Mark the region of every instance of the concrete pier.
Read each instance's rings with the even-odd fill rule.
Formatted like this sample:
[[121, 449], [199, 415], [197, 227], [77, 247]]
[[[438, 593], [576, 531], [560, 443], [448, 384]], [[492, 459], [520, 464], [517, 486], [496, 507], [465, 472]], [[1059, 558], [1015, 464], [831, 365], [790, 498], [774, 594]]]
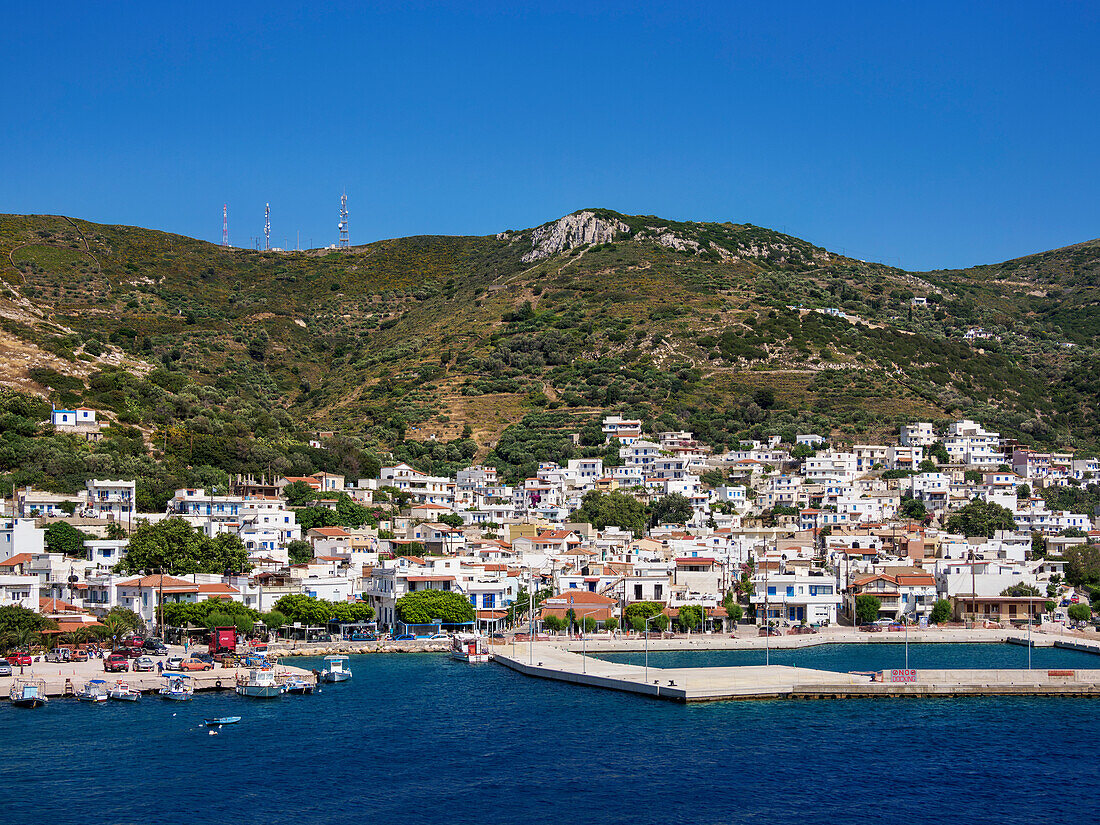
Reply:
[[607, 662], [570, 651], [552, 643], [517, 644], [515, 651], [500, 645], [494, 649], [494, 661], [524, 675], [684, 702], [742, 699], [793, 699], [875, 697], [933, 697], [1019, 695], [1100, 696], [1100, 670], [936, 670], [882, 671], [874, 674], [834, 672], [784, 666], [662, 668]]

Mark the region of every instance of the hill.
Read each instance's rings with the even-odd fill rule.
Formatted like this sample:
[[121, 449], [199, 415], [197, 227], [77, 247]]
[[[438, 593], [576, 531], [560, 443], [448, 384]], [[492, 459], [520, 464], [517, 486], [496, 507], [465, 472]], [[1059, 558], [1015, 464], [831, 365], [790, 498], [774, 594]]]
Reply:
[[[1096, 341], [1100, 241], [974, 269], [917, 273], [847, 258], [782, 233], [746, 224], [680, 222], [590, 208], [535, 228], [482, 237], [411, 236], [338, 251], [268, 252], [224, 248], [173, 234], [51, 216], [0, 215], [0, 262], [6, 263], [0, 297], [0, 381], [60, 404], [109, 409], [136, 439], [178, 465], [177, 480], [203, 465], [219, 472], [286, 471], [337, 453], [354, 468], [387, 453], [442, 472], [477, 456], [519, 475], [540, 459], [566, 457], [574, 448], [565, 433], [591, 431], [591, 421], [610, 410], [637, 415], [663, 429], [691, 429], [717, 447], [768, 432], [818, 431], [836, 438], [860, 440], [892, 433], [900, 421], [969, 415], [1025, 442], [1095, 449], [1100, 443]], [[311, 452], [302, 442], [311, 428], [340, 433], [335, 450]]]

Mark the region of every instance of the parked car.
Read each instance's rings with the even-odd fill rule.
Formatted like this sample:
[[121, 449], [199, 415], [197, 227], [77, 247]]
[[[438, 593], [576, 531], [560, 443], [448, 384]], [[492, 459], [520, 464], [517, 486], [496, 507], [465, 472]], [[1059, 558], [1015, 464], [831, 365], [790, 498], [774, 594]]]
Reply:
[[155, 663], [153, 659], [147, 655], [145, 656], [141, 656], [134, 660], [133, 665], [134, 672], [153, 671], [155, 668]]
[[411, 634], [403, 634], [394, 637], [394, 641], [408, 641], [415, 640], [415, 636]]
[[13, 675], [13, 669], [10, 663], [5, 660], [0, 660], [0, 677]]
[[783, 634], [782, 630], [777, 627], [763, 626], [758, 629], [758, 636], [782, 636]]
[[30, 666], [33, 660], [31, 654], [27, 652], [15, 652], [8, 655], [7, 660], [13, 667], [24, 666]]
[[182, 670], [183, 657], [177, 656], [172, 656], [167, 659], [164, 666], [165, 670], [174, 671]]
[[501, 632], [494, 632], [491, 638], [495, 640], [505, 640], [506, 638], [505, 634]]
[[168, 648], [163, 642], [158, 639], [147, 639], [143, 642], [142, 647], [146, 654], [159, 656], [168, 654]]
[[438, 632], [433, 634], [428, 637], [431, 640], [435, 640], [450, 639], [449, 634], [442, 632]]
[[213, 665], [215, 661], [213, 656], [211, 654], [204, 652], [192, 652], [189, 656], [190, 659], [200, 661]]
[[882, 628], [879, 624], [873, 623], [867, 623], [860, 625], [859, 630], [863, 632], [882, 632]]
[[88, 661], [89, 657], [87, 650], [79, 647], [73, 650], [71, 656], [71, 661], [76, 662], [84, 662]]
[[104, 661], [104, 672], [124, 672], [130, 670], [130, 664], [129, 659], [125, 654], [113, 653]]
[[208, 662], [195, 658], [189, 658], [189, 659], [182, 661], [180, 665], [180, 670], [185, 671], [200, 671], [211, 670], [214, 666], [212, 662]]

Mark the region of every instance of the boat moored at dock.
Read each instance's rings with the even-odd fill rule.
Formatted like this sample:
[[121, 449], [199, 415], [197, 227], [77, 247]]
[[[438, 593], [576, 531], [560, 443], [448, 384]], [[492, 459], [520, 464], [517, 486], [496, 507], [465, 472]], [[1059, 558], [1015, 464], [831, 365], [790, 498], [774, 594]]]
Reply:
[[308, 695], [312, 694], [314, 688], [313, 684], [300, 677], [295, 677], [284, 682], [283, 687], [286, 693], [296, 695]]
[[108, 701], [108, 686], [106, 681], [101, 679], [94, 679], [88, 681], [81, 690], [78, 691], [75, 696], [78, 701], [91, 702], [95, 703]]
[[485, 637], [472, 634], [456, 634], [453, 638], [450, 654], [451, 658], [469, 663], [485, 663], [490, 661], [492, 655]]
[[157, 692], [163, 698], [178, 701], [188, 701], [192, 699], [194, 694], [194, 687], [190, 677], [180, 673], [164, 674], [167, 683]]
[[324, 681], [333, 683], [346, 681], [351, 679], [352, 673], [348, 665], [349, 657], [340, 655], [331, 655], [324, 658], [324, 665], [321, 671], [321, 677]]
[[26, 708], [38, 708], [46, 704], [48, 700], [45, 694], [45, 684], [43, 680], [17, 678], [9, 692], [9, 698], [14, 706]]
[[137, 701], [141, 695], [141, 691], [131, 687], [123, 681], [120, 680], [111, 686], [107, 696], [112, 700], [121, 701]]
[[236, 688], [236, 694], [256, 698], [277, 698], [283, 694], [283, 686], [276, 682], [274, 671], [270, 669], [256, 668], [250, 668], [246, 674], [238, 674]]

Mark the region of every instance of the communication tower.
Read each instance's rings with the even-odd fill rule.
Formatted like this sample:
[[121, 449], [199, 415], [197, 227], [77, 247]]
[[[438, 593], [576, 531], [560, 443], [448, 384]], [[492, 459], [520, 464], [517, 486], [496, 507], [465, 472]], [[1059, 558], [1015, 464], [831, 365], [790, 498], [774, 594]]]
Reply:
[[227, 204], [223, 204], [223, 221], [222, 244], [223, 247], [228, 247], [229, 245], [228, 229], [227, 210]]
[[270, 207], [269, 203], [265, 203], [265, 219], [264, 234], [265, 238], [264, 243], [264, 247], [265, 251], [270, 250]]
[[341, 203], [339, 229], [339, 248], [346, 250], [350, 248], [348, 228], [347, 196], [345, 191], [341, 197]]

